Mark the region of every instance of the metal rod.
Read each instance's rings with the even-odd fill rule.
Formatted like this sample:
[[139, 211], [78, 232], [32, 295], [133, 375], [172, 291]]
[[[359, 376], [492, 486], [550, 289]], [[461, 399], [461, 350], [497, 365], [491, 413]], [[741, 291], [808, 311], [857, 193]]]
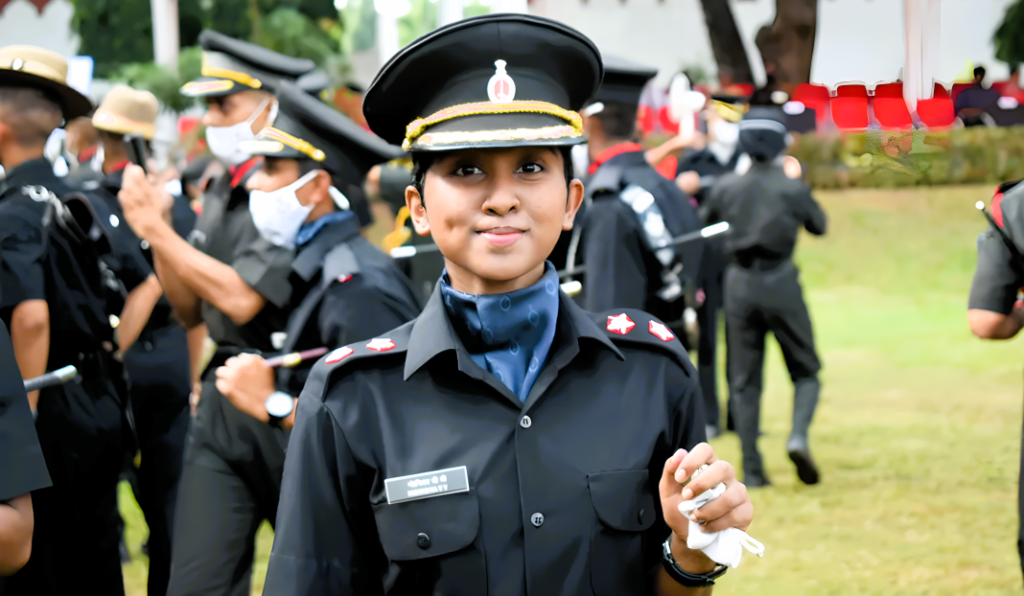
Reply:
[[60, 385], [75, 378], [78, 374], [76, 367], [69, 365], [54, 371], [52, 371], [38, 377], [24, 381], [24, 387], [26, 392], [32, 392], [43, 388]]

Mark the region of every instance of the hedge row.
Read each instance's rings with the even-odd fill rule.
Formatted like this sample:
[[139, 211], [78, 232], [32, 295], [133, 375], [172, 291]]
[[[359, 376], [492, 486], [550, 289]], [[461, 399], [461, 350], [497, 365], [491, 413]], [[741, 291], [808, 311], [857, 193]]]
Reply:
[[805, 135], [798, 137], [789, 152], [801, 161], [806, 178], [814, 188], [857, 188], [982, 183], [997, 184], [1004, 181], [1024, 178], [1024, 127], [991, 128], [973, 127], [937, 133], [915, 132], [871, 132], [855, 134]]

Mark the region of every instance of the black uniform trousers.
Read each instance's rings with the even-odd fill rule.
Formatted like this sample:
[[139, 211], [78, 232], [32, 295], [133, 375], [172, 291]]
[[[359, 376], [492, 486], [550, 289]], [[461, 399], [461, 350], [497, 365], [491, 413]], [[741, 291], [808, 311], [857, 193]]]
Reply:
[[727, 265], [724, 278], [726, 329], [729, 355], [728, 372], [731, 398], [736, 409], [734, 414], [743, 452], [744, 474], [763, 476], [764, 471], [757, 445], [764, 364], [765, 338], [769, 331], [774, 335], [781, 348], [790, 377], [795, 385], [805, 380], [815, 380], [821, 366], [815, 348], [811, 322], [799, 282], [799, 271], [789, 258], [774, 262], [754, 261], [751, 267], [746, 268], [734, 263]]
[[717, 379], [717, 343], [719, 314], [723, 304], [723, 290], [724, 258], [721, 247], [714, 243], [707, 243], [702, 254], [699, 272], [700, 279], [698, 284], [704, 293], [704, 300], [696, 310], [699, 333], [697, 349], [698, 357], [698, 375], [705, 406], [706, 425], [718, 428], [720, 424], [720, 414]]
[[215, 388], [215, 367], [212, 363], [204, 373], [200, 401], [187, 438], [184, 467], [179, 488], [172, 546], [171, 580], [168, 593], [173, 596], [249, 596], [256, 533], [263, 519], [275, 523], [289, 432], [274, 428], [239, 411]]
[[81, 370], [78, 378], [62, 386], [42, 390], [38, 406], [37, 432], [53, 486], [32, 492], [35, 525], [31, 557], [27, 565], [7, 581], [6, 596], [84, 594], [122, 595], [124, 590], [118, 546], [120, 537], [117, 528], [117, 483], [121, 467], [126, 427], [123, 423], [124, 410], [119, 396], [125, 395], [122, 367], [107, 354], [60, 355], [51, 351], [52, 366], [73, 364]]
[[161, 596], [166, 593], [170, 574], [172, 520], [183, 461], [184, 445], [189, 419], [190, 366], [185, 331], [180, 325], [173, 323], [162, 327], [146, 328], [135, 343], [124, 355], [124, 365], [129, 377], [129, 392], [138, 447], [141, 452], [141, 465], [138, 471], [138, 499], [149, 529], [148, 546], [149, 566], [147, 593], [151, 596]]

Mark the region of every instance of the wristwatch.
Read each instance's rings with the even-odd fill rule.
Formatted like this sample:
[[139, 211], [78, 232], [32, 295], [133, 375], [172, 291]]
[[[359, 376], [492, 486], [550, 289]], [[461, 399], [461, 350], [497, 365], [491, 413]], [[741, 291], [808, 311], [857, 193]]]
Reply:
[[663, 565], [666, 571], [673, 580], [682, 585], [688, 587], [709, 587], [715, 584], [714, 580], [722, 576], [728, 570], [727, 566], [719, 564], [713, 571], [705, 574], [695, 574], [684, 571], [678, 564], [672, 554], [670, 546], [672, 536], [670, 535], [663, 544]]
[[281, 424], [284, 419], [291, 415], [295, 405], [293, 397], [284, 392], [276, 391], [269, 396], [264, 404], [269, 417], [268, 424], [272, 427], [277, 428], [281, 428]]

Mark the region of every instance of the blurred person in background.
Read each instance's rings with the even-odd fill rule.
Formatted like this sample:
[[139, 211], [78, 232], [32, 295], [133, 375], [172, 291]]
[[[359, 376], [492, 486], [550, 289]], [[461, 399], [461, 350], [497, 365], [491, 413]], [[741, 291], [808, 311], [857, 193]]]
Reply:
[[[1015, 338], [1024, 326], [1024, 304], [1018, 298], [1024, 283], [1024, 186], [1015, 181], [1000, 185], [991, 201], [991, 214], [996, 226], [991, 226], [977, 238], [977, 265], [970, 291], [967, 314], [969, 327], [973, 334], [981, 339], [1006, 340]], [[1024, 569], [1024, 514], [1024, 475], [1019, 482], [1018, 509], [1018, 533], [1017, 546], [1023, 573]], [[1021, 466], [1024, 470], [1024, 447], [1021, 448]]]
[[77, 367], [81, 375], [75, 382], [28, 393], [29, 406], [37, 415], [36, 429], [53, 486], [33, 491], [32, 502], [35, 518], [31, 560], [7, 581], [6, 595], [74, 594], [86, 586], [94, 593], [117, 595], [124, 591], [118, 545], [116, 487], [123, 457], [123, 420], [126, 395], [121, 364], [114, 359], [113, 335], [107, 309], [109, 300], [120, 280], [115, 276], [104, 277], [97, 248], [100, 236], [86, 236], [98, 222], [89, 213], [90, 204], [101, 200], [78, 192], [56, 177], [43, 152], [47, 140], [57, 127], [92, 112], [91, 101], [66, 84], [67, 62], [61, 55], [29, 45], [0, 47], [0, 163], [7, 173], [0, 188], [0, 320], [8, 327], [21, 376], [29, 379], [70, 364]]
[[731, 233], [722, 240], [723, 252], [728, 261], [724, 276], [724, 305], [727, 339], [729, 388], [743, 454], [744, 483], [750, 487], [770, 485], [758, 447], [766, 334], [771, 332], [780, 345], [794, 388], [793, 425], [786, 449], [802, 482], [815, 485], [821, 477], [810, 452], [808, 432], [821, 393], [818, 375], [821, 365], [816, 351], [811, 321], [799, 281], [799, 271], [791, 259], [800, 227], [817, 236], [825, 233], [826, 217], [805, 183], [789, 176], [776, 162], [789, 143], [783, 111], [775, 107], [752, 106], [739, 124], [740, 144], [751, 160], [748, 171], [725, 175], [713, 188], [699, 210], [706, 225], [727, 220]]
[[[128, 450], [129, 462], [141, 451], [141, 464], [136, 473], [136, 498], [144, 514], [149, 531], [146, 548], [149, 559], [147, 593], [156, 596], [166, 594], [170, 573], [171, 533], [178, 484], [181, 473], [188, 418], [188, 400], [191, 389], [189, 356], [185, 330], [173, 317], [172, 309], [152, 268], [152, 252], [132, 231], [126, 223], [117, 196], [122, 187], [125, 168], [130, 164], [128, 134], [141, 138], [145, 149], [155, 135], [159, 104], [151, 93], [119, 85], [108, 93], [92, 117], [92, 124], [99, 133], [102, 155], [100, 193], [109, 212], [110, 234], [122, 236], [133, 258], [143, 262], [146, 278], [133, 287], [126, 287], [127, 295], [118, 319], [117, 342], [129, 380], [129, 406], [132, 416], [135, 440]], [[195, 215], [183, 197], [174, 197], [169, 217], [178, 236], [187, 237], [195, 224]], [[134, 159], [147, 160], [149, 153], [145, 151]]]
[[687, 337], [685, 313], [694, 306], [695, 287], [702, 250], [701, 242], [675, 247], [667, 246], [671, 239], [700, 228], [696, 208], [684, 194], [650, 165], [641, 146], [631, 141], [635, 132], [638, 103], [642, 88], [656, 74], [656, 70], [612, 56], [604, 56], [605, 66], [604, 80], [591, 105], [584, 109], [584, 129], [588, 142], [591, 178], [587, 185], [580, 229], [572, 232], [579, 237], [577, 250], [572, 242], [568, 248], [567, 268], [573, 267], [581, 260], [586, 268], [580, 300], [585, 309], [595, 312], [617, 308], [634, 308], [648, 311], [663, 321], [677, 334]]

